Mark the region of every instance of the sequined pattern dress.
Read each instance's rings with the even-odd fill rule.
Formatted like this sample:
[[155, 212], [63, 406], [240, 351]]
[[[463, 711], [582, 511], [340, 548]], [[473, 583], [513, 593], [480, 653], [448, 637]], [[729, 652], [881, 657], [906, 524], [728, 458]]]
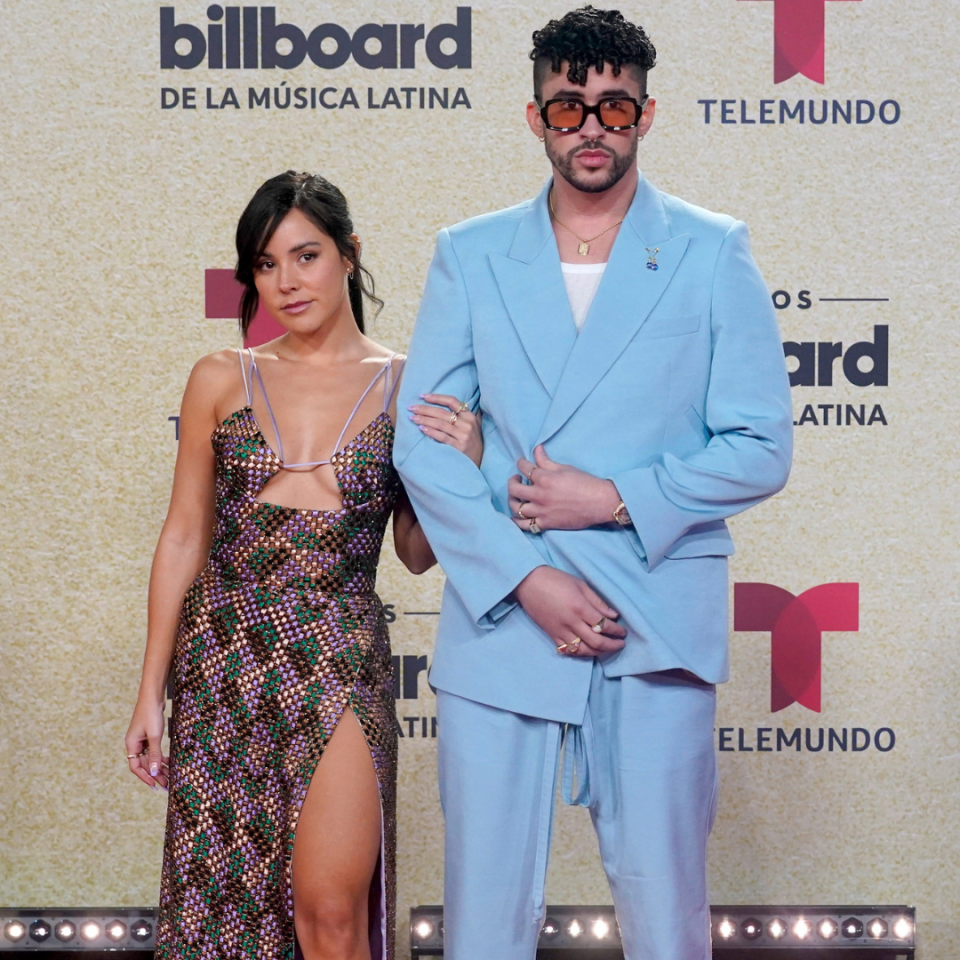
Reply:
[[389, 638], [381, 604], [375, 592], [376, 569], [386, 525], [400, 488], [391, 460], [393, 428], [388, 412], [392, 366], [387, 362], [368, 389], [384, 376], [384, 410], [330, 458], [343, 498], [338, 511], [297, 510], [256, 500], [266, 483], [286, 465], [267, 444], [252, 411], [252, 389], [259, 375], [251, 352], [246, 405], [219, 424], [212, 438], [216, 462], [216, 521], [209, 562], [184, 597], [174, 658], [174, 701], [168, 810], [155, 955], [162, 960], [270, 958], [293, 960], [295, 943], [290, 865], [298, 816], [316, 767], [345, 709], [354, 710], [369, 747], [379, 783], [383, 826], [381, 856], [370, 900], [371, 951], [375, 960], [390, 960], [393, 952], [395, 889], [395, 799], [397, 739]]

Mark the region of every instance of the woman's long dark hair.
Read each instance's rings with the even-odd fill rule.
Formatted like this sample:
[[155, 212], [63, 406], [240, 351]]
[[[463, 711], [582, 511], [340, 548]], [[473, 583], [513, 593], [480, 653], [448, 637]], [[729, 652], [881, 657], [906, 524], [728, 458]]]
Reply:
[[359, 252], [351, 238], [354, 228], [346, 200], [339, 189], [321, 176], [289, 170], [266, 181], [253, 196], [240, 218], [236, 235], [237, 262], [235, 277], [244, 287], [239, 310], [240, 331], [245, 337], [258, 307], [259, 297], [255, 282], [255, 269], [261, 256], [277, 227], [290, 210], [297, 209], [333, 240], [341, 254], [353, 263], [353, 270], [348, 279], [349, 298], [354, 318], [360, 330], [364, 331], [364, 296], [376, 305], [378, 314], [384, 302], [376, 296], [373, 277], [360, 261]]

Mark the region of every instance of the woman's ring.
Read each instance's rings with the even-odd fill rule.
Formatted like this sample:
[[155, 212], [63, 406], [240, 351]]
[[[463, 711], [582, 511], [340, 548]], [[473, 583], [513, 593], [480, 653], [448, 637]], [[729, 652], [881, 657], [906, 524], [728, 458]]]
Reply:
[[137, 759], [140, 755], [126, 755], [127, 760], [133, 759]]
[[565, 653], [568, 648], [568, 643], [563, 643], [557, 646], [557, 652], [561, 655]]
[[530, 518], [529, 532], [533, 534], [540, 534], [541, 530], [535, 518]]
[[573, 654], [577, 654], [579, 646], [582, 642], [581, 638], [575, 637], [573, 642], [569, 643], [567, 646], [568, 650]]
[[604, 624], [606, 620], [606, 617], [601, 617], [598, 623], [592, 626], [593, 632], [598, 633], [602, 633]]
[[523, 508], [527, 502], [521, 502], [518, 508], [517, 513], [518, 517], [522, 519], [529, 519], [524, 516], [523, 512]]
[[470, 407], [465, 403], [461, 401], [458, 408], [458, 413], [468, 411]]
[[456, 424], [459, 414], [456, 412], [452, 413], [449, 421], [451, 425]]

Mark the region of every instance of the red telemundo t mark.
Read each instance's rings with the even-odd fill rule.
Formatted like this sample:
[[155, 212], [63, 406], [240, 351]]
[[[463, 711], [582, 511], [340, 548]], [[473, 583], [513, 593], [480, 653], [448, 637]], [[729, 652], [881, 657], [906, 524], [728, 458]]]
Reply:
[[[791, 78], [798, 73], [820, 84], [824, 84], [825, 10], [826, 0], [774, 0], [774, 44], [775, 48], [774, 69], [774, 82], [779, 83]], [[844, 2], [859, 2], [859, 0], [844, 0]]]
[[[235, 280], [233, 269], [206, 269], [205, 274], [205, 317], [209, 319], [237, 319], [239, 312], [239, 304], [243, 289], [242, 285]], [[285, 329], [273, 319], [261, 303], [244, 341], [245, 346], [254, 347], [278, 337], [284, 333]]]
[[770, 632], [772, 636], [771, 659], [771, 712], [776, 712], [796, 702], [817, 713], [821, 708], [821, 635], [823, 631], [859, 632], [859, 583], [841, 583], [818, 585], [796, 596], [775, 585], [760, 583], [736, 583], [734, 589], [734, 630]]

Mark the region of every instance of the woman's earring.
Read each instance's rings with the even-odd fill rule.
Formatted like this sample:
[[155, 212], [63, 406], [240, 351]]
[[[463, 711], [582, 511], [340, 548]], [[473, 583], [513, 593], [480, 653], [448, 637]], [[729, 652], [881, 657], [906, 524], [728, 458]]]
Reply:
[[642, 141], [643, 140], [645, 135], [644, 134], [640, 134], [638, 138], [638, 141]]
[[538, 138], [541, 143], [545, 142], [545, 136], [541, 136]]

